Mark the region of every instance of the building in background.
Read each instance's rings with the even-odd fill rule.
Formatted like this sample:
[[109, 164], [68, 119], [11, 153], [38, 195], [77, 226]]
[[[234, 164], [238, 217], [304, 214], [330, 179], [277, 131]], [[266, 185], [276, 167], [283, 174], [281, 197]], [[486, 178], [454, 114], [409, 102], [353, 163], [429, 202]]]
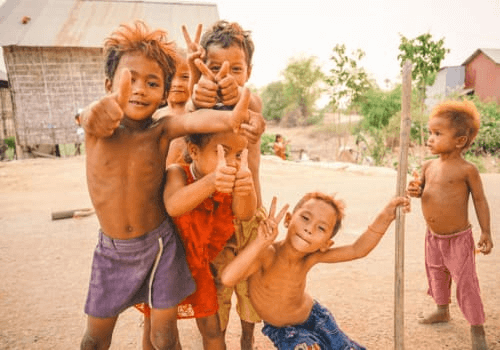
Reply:
[[181, 28], [184, 23], [192, 34], [200, 22], [205, 29], [219, 19], [217, 4], [204, 3], [115, 0], [6, 0], [0, 11], [0, 45], [3, 49], [3, 54], [11, 91], [13, 112], [15, 123], [17, 156], [21, 157], [38, 145], [56, 145], [76, 142], [74, 116], [77, 110], [104, 95], [104, 78], [102, 47], [104, 40], [119, 24], [141, 19], [153, 28], [162, 28], [168, 31], [169, 37], [181, 47], [185, 46]]

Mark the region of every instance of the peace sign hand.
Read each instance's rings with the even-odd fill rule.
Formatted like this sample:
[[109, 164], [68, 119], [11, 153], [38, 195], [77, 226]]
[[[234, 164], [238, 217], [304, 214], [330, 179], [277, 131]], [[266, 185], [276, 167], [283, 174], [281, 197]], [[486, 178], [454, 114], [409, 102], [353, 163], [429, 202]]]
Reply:
[[240, 166], [236, 174], [236, 178], [234, 188], [234, 195], [242, 196], [246, 196], [252, 193], [254, 189], [253, 180], [252, 174], [248, 166], [248, 149], [244, 149], [241, 155], [241, 161]]
[[118, 82], [118, 89], [88, 106], [81, 114], [85, 131], [97, 137], [107, 137], [111, 136], [120, 124], [124, 116], [124, 111], [132, 94], [131, 79], [131, 72], [127, 69], [122, 69]]
[[274, 217], [276, 209], [277, 198], [273, 197], [268, 216], [265, 220], [261, 221], [258, 228], [258, 239], [262, 240], [271, 244], [276, 238], [278, 234], [278, 226], [280, 222], [283, 218], [285, 214], [289, 207], [288, 203], [282, 208], [276, 217]]
[[194, 63], [201, 75], [199, 79], [197, 84], [195, 84], [193, 88], [192, 99], [193, 103], [196, 108], [205, 108], [209, 109], [214, 107], [218, 100], [218, 86], [216, 82], [215, 76], [211, 70], [204, 64], [202, 60], [198, 58], [194, 60]]
[[236, 168], [227, 165], [225, 159], [225, 153], [222, 145], [218, 144], [217, 147], [217, 160], [218, 158], [217, 166], [215, 170], [215, 190], [222, 193], [232, 193], [235, 181], [236, 175]]
[[193, 91], [193, 86], [200, 78], [201, 73], [193, 62], [197, 59], [203, 60], [206, 56], [206, 52], [203, 47], [199, 44], [201, 36], [202, 24], [198, 24], [197, 29], [194, 40], [192, 40], [187, 29], [185, 25], [181, 27], [186, 44], [187, 48], [187, 59], [189, 68], [191, 73], [190, 82], [190, 91]]

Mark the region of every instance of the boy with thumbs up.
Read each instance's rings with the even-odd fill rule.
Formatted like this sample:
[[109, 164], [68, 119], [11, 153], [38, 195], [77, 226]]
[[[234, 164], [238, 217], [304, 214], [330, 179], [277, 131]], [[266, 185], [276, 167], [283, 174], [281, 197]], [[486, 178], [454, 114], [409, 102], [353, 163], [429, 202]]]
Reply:
[[[250, 77], [252, 70], [252, 58], [254, 50], [254, 45], [249, 31], [244, 30], [238, 23], [221, 20], [215, 23], [200, 37], [198, 28], [194, 41], [191, 41], [184, 28], [184, 34], [193, 62], [190, 66], [198, 68], [191, 73], [194, 80], [191, 100], [194, 108], [214, 108], [224, 110], [230, 110], [241, 98], [244, 86]], [[248, 160], [257, 196], [257, 213], [249, 220], [235, 220], [235, 233], [229, 240], [224, 249], [212, 263], [214, 268], [219, 297], [219, 316], [223, 332], [225, 332], [228, 324], [233, 292], [237, 297], [237, 303], [236, 308], [241, 320], [242, 333], [240, 341], [242, 350], [253, 349], [253, 336], [255, 323], [260, 322], [260, 318], [254, 309], [249, 299], [247, 282], [243, 281], [233, 287], [224, 287], [220, 281], [220, 275], [223, 268], [235, 258], [244, 247], [257, 237], [257, 228], [260, 220], [264, 218], [266, 213], [262, 203], [260, 185], [260, 138], [265, 129], [265, 122], [261, 115], [262, 111], [262, 102], [258, 95], [252, 94], [250, 98], [249, 109], [260, 114], [260, 118], [255, 118], [247, 124], [242, 125], [242, 130], [248, 141]]]
[[94, 254], [85, 311], [88, 316], [87, 329], [81, 343], [81, 349], [109, 349], [114, 328], [119, 314], [131, 305], [148, 302], [151, 307], [151, 340], [156, 349], [173, 348], [179, 343], [176, 320], [178, 303], [196, 289], [186, 261], [184, 249], [163, 203], [163, 191], [166, 177], [165, 163], [170, 141], [177, 137], [196, 132], [216, 132], [238, 130], [242, 122], [246, 121], [253, 115], [248, 110], [248, 92], [232, 111], [200, 110], [177, 118], [170, 115], [168, 111], [156, 109], [166, 101], [176, 62], [175, 46], [166, 40], [166, 33], [161, 30], [152, 30], [140, 20], [130, 25], [122, 25], [107, 38], [104, 45], [107, 95], [85, 108], [81, 115], [86, 137], [86, 157], [88, 190], [100, 225], [98, 242]]

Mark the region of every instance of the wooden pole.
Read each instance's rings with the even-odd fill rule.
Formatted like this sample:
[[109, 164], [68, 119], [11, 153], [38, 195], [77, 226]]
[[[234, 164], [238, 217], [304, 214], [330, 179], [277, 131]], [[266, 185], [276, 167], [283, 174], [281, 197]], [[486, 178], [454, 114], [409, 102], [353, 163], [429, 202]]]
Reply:
[[[405, 216], [399, 207], [396, 214], [395, 229], [395, 284], [394, 317], [395, 350], [404, 350], [404, 240]], [[411, 117], [410, 113], [411, 107], [411, 72], [412, 66], [411, 62], [406, 61], [403, 66], [402, 77], [402, 108], [401, 119], [400, 142], [400, 148], [397, 184], [397, 196], [404, 196], [406, 191], [406, 178], [408, 170], [408, 154], [409, 138], [411, 123]]]

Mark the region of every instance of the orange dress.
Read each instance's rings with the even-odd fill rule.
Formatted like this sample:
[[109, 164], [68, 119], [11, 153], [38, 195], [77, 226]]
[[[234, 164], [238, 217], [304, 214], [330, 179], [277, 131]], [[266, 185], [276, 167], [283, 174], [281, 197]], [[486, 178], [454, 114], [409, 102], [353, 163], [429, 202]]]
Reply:
[[[186, 298], [178, 307], [178, 318], [198, 318], [213, 315], [218, 311], [217, 291], [209, 263], [221, 252], [227, 241], [234, 233], [234, 216], [232, 210], [232, 195], [214, 192], [212, 196], [206, 199], [193, 210], [173, 219], [177, 227], [186, 251], [186, 258], [197, 286], [195, 293]], [[195, 181], [188, 166], [183, 166], [187, 179], [187, 185]]]
[[[196, 291], [178, 305], [178, 318], [199, 318], [214, 315], [218, 310], [217, 290], [210, 267], [210, 263], [223, 249], [227, 241], [234, 233], [234, 216], [232, 210], [232, 195], [214, 191], [211, 197], [206, 199], [194, 209], [173, 219], [185, 248], [187, 262], [196, 284]], [[146, 304], [138, 304], [134, 306], [140, 311], [144, 313], [146, 317], [150, 317], [150, 307]], [[188, 165], [182, 165], [186, 175], [188, 185], [195, 181]]]

